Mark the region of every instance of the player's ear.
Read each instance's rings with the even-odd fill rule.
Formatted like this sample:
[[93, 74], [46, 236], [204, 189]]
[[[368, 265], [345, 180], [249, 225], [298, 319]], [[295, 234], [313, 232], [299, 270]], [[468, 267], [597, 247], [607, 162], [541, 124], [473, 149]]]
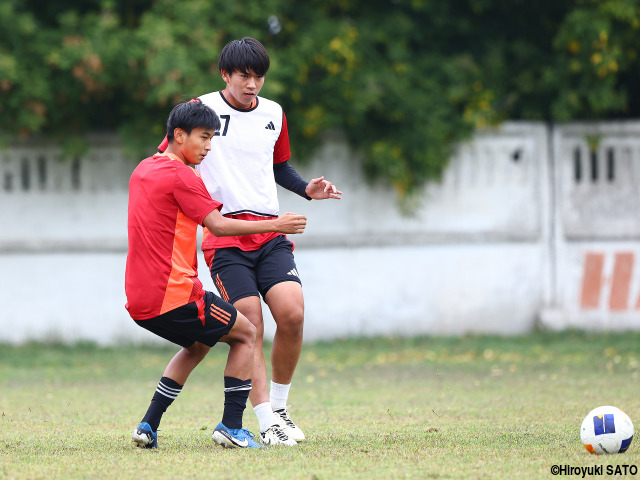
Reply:
[[229, 73], [225, 70], [221, 70], [221, 75], [225, 83], [229, 83], [230, 79], [230, 77]]
[[186, 136], [186, 132], [183, 129], [179, 128], [175, 128], [174, 131], [174, 138], [177, 143], [181, 144], [183, 143]]

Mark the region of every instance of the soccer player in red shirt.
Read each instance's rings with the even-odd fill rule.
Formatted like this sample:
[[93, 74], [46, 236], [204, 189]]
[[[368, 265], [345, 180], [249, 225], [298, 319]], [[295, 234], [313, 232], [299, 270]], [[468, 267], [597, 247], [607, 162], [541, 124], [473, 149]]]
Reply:
[[126, 308], [138, 325], [182, 347], [168, 364], [153, 396], [148, 411], [132, 435], [132, 440], [138, 447], [157, 448], [157, 431], [163, 414], [180, 392], [189, 375], [215, 344], [220, 341], [228, 344], [230, 348], [224, 375], [225, 403], [222, 419], [213, 432], [212, 440], [225, 447], [259, 447], [252, 433], [242, 427], [242, 417], [251, 386], [256, 330], [252, 323], [231, 305], [212, 293], [205, 291], [197, 275], [197, 225], [203, 225], [217, 236], [241, 235], [271, 232], [302, 233], [306, 225], [306, 217], [289, 213], [266, 222], [251, 222], [223, 217], [220, 213], [221, 204], [211, 198], [199, 175], [192, 167], [201, 163], [211, 148], [211, 139], [221, 125], [217, 114], [209, 107], [197, 101], [177, 105], [170, 114], [167, 123], [168, 147], [165, 152], [143, 160], [132, 173], [129, 187], [128, 226], [129, 245], [125, 278]]
[[[200, 96], [199, 100], [213, 108], [219, 115], [223, 124], [205, 161], [196, 167], [212, 197], [224, 204], [221, 210], [222, 216], [260, 223], [278, 216], [277, 184], [309, 200], [340, 199], [342, 192], [322, 176], [308, 182], [300, 177], [290, 164], [291, 153], [286, 119], [283, 109], [278, 103], [259, 95], [271, 62], [265, 48], [257, 39], [246, 37], [228, 43], [219, 54], [218, 67], [226, 85], [225, 89]], [[205, 228], [202, 249], [213, 280], [222, 297], [242, 312], [257, 329], [253, 376], [253, 386], [250, 396], [259, 424], [262, 443], [293, 446], [306, 439], [305, 434], [291, 419], [287, 404], [293, 376], [301, 353], [304, 321], [304, 301], [301, 282], [293, 253], [294, 244], [285, 236], [277, 233], [227, 237], [210, 234]], [[276, 326], [271, 351], [271, 381], [268, 380], [263, 349], [264, 322], [262, 312], [261, 297], [271, 310]], [[163, 152], [167, 143], [165, 139], [158, 148]]]

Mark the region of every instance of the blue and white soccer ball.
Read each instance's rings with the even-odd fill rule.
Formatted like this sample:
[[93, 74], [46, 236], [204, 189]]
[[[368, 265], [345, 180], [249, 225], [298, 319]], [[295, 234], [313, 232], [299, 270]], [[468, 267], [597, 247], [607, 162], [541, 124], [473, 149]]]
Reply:
[[590, 453], [599, 455], [606, 454], [623, 453], [628, 449], [632, 441], [634, 433], [634, 427], [628, 415], [618, 408], [611, 406], [601, 406], [591, 411], [585, 418], [582, 423], [581, 430], [581, 439], [584, 446]]

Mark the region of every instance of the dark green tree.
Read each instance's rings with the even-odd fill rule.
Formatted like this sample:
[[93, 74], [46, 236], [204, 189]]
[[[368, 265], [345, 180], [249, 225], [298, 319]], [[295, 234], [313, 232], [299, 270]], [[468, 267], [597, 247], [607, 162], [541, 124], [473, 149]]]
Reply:
[[395, 187], [400, 199], [408, 199], [425, 181], [439, 176], [450, 157], [453, 146], [476, 130], [510, 119], [557, 121], [640, 117], [640, 93], [635, 86], [640, 75], [637, 40], [640, 24], [639, 0], [510, 0], [464, 0], [448, 2], [428, 0], [263, 0], [251, 3], [196, 0], [83, 0], [4, 0], [0, 5], [0, 134], [7, 140], [39, 134], [55, 138], [71, 149], [91, 130], [119, 131], [126, 146], [137, 150], [135, 156], [153, 151], [163, 134], [165, 117], [175, 103], [223, 87], [216, 64], [218, 52], [229, 40], [248, 35], [260, 39], [269, 49], [273, 64], [262, 94], [281, 102], [287, 114], [294, 156], [303, 159], [335, 132], [341, 132], [361, 154], [368, 178], [383, 179]]

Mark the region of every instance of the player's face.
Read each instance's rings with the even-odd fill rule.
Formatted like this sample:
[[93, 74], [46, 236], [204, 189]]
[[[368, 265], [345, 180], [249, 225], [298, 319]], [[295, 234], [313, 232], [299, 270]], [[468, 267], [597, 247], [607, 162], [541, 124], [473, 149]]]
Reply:
[[237, 108], [246, 109], [250, 107], [253, 101], [257, 96], [263, 86], [265, 78], [261, 75], [256, 74], [251, 70], [247, 73], [236, 71], [229, 75], [226, 71], [222, 71], [222, 76], [227, 85], [225, 90], [224, 95], [228, 102], [233, 106]]
[[189, 164], [198, 165], [203, 161], [207, 154], [211, 149], [211, 139], [215, 132], [205, 128], [199, 127], [193, 129], [190, 135], [186, 135], [182, 148], [182, 153]]

